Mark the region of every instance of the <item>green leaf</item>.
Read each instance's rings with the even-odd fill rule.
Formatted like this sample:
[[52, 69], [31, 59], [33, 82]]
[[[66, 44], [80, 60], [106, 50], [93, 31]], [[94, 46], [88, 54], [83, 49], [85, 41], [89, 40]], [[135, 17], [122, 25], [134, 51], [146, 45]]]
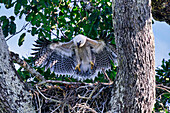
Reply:
[[31, 21], [31, 23], [32, 25], [36, 25], [36, 17], [35, 15]]
[[20, 20], [23, 14], [24, 14], [24, 10], [23, 9], [20, 13], [19, 18]]
[[36, 28], [34, 27], [32, 27], [31, 35], [34, 36], [36, 33]]
[[50, 31], [51, 27], [47, 25], [42, 25], [42, 29], [43, 27], [46, 31]]
[[18, 2], [15, 6], [14, 12], [16, 16], [18, 14], [20, 9], [21, 9], [21, 4], [19, 3]]
[[41, 29], [38, 33], [38, 35], [39, 39], [40, 37], [44, 37], [44, 33], [43, 35], [42, 31]]
[[26, 17], [25, 20], [27, 21], [31, 21], [33, 17], [33, 13], [29, 13]]
[[5, 16], [1, 16], [0, 19], [2, 21], [6, 20], [8, 18]]
[[40, 27], [40, 21], [36, 21], [36, 26], [39, 27]]
[[12, 21], [10, 24], [10, 29], [9, 30], [10, 34], [15, 34], [16, 30], [16, 24]]
[[47, 22], [46, 18], [47, 17], [42, 14], [44, 13], [39, 12], [39, 14], [41, 18], [42, 23], [46, 23]]
[[15, 19], [15, 17], [13, 16], [8, 17], [12, 20], [10, 21], [14, 21]]
[[20, 0], [22, 1], [21, 4], [23, 5], [27, 5], [27, 0]]
[[6, 19], [3, 21], [3, 25], [4, 27], [9, 25], [9, 21], [10, 20]]
[[5, 2], [4, 6], [5, 4], [5, 8], [9, 9], [9, 8], [13, 7], [16, 1], [15, 0], [12, 4], [12, 0], [2, 0], [0, 3], [3, 1], [4, 4]]
[[23, 33], [20, 37], [18, 43], [18, 44], [20, 47], [23, 43], [25, 39], [24, 40], [26, 33]]
[[2, 27], [4, 36], [7, 37], [8, 36], [9, 24], [9, 20], [7, 19], [6, 18], [3, 22], [3, 23]]

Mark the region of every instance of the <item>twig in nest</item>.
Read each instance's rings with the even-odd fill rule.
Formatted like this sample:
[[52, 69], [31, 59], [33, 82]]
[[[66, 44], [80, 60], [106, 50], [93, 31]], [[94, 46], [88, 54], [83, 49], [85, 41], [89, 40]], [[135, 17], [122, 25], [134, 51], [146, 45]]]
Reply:
[[61, 106], [60, 104], [56, 109], [55, 109], [50, 113], [55, 113], [55, 111], [59, 109]]
[[[40, 100], [45, 100], [44, 102], [45, 102], [41, 108], [42, 113], [43, 112], [47, 112], [47, 109], [44, 108], [50, 107], [50, 112], [65, 112], [78, 113], [77, 111], [81, 112], [79, 113], [88, 112], [92, 112], [88, 109], [86, 109], [82, 107], [77, 106], [74, 110], [72, 109], [76, 104], [80, 104], [84, 103], [97, 112], [105, 112], [109, 110], [110, 110], [110, 106], [108, 104], [110, 100], [111, 90], [113, 88], [109, 88], [113, 86], [105, 86], [101, 84], [100, 84], [96, 86], [82, 85], [84, 86], [78, 85], [68, 85], [60, 84], [60, 86], [63, 90], [59, 89], [61, 88], [53, 87], [49, 87], [45, 85], [42, 85], [42, 90], [38, 85], [34, 86], [39, 90], [36, 91], [40, 93], [39, 94]], [[61, 103], [56, 102], [50, 99], [54, 99], [58, 101], [61, 101]], [[82, 95], [81, 96], [79, 99], [78, 95]], [[38, 98], [37, 100], [37, 106], [38, 104]], [[47, 98], [49, 100], [46, 100]], [[61, 107], [58, 107], [59, 106]]]
[[99, 82], [91, 83], [77, 82], [68, 82], [64, 81], [52, 80], [45, 80], [43, 81], [38, 83], [37, 85], [41, 85], [47, 83], [58, 83], [70, 85], [82, 85], [95, 86], [99, 84], [106, 85], [106, 86], [114, 84], [112, 83], [114, 82], [109, 83], [105, 83]]
[[72, 108], [75, 112], [77, 110], [75, 110], [77, 107], [81, 108], [77, 111], [77, 113], [81, 113], [88, 112], [97, 113], [95, 110], [86, 105], [86, 103], [81, 103], [83, 104], [77, 104]]
[[98, 88], [98, 84], [92, 91], [89, 96], [90, 97], [86, 97], [80, 96], [78, 93], [78, 97], [82, 99], [87, 99], [88, 100], [92, 98], [92, 96], [97, 89]]
[[108, 88], [106, 87], [102, 87], [97, 94], [93, 96], [93, 99], [97, 97], [103, 90], [104, 89]]
[[[81, 83], [81, 82], [66, 82], [66, 81], [58, 81], [58, 80], [46, 80], [41, 82], [36, 85], [41, 85], [45, 83], [61, 83], [61, 84], [67, 84], [67, 85], [83, 85], [83, 84], [86, 84], [86, 83]], [[90, 82], [89, 85], [93, 85]], [[88, 83], [87, 83], [88, 84]]]
[[37, 97], [38, 104], [37, 111], [39, 111], [39, 113], [41, 113], [41, 106], [42, 108], [40, 101], [39, 95], [38, 92], [34, 91], [36, 95], [35, 97]]
[[14, 61], [26, 70], [33, 75], [38, 79], [42, 81], [46, 80], [45, 79], [42, 75], [33, 68], [25, 61], [19, 58], [19, 55], [13, 52], [10, 52], [11, 59]]
[[35, 86], [37, 90], [41, 95], [44, 99], [52, 101], [59, 103], [61, 103], [63, 102], [53, 99], [47, 97], [43, 94], [42, 93], [38, 88], [37, 84], [36, 86]]

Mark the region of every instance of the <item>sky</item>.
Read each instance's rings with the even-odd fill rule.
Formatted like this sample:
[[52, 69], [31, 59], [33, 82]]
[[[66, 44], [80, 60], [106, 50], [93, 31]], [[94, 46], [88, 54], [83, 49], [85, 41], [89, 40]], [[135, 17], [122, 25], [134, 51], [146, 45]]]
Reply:
[[155, 63], [156, 67], [160, 67], [163, 58], [167, 60], [170, 59], [170, 56], [168, 55], [170, 52], [170, 25], [169, 25], [164, 22], [154, 21], [154, 24], [152, 25], [155, 41]]
[[[152, 26], [155, 39], [155, 66], [160, 68], [163, 57], [165, 60], [170, 59], [168, 53], [170, 53], [170, 25], [166, 24], [165, 22], [161, 22], [157, 21], [154, 20], [154, 24]], [[33, 49], [33, 42], [37, 39], [36, 35], [35, 37], [30, 36], [32, 35], [27, 34], [24, 42], [22, 46], [20, 47], [18, 46], [18, 42], [19, 36], [24, 32], [21, 32], [21, 33], [13, 37], [7, 41], [8, 47], [9, 45], [9, 50], [10, 50], [19, 54], [21, 58], [22, 56], [26, 57], [30, 56], [31, 50], [32, 47]], [[14, 16], [13, 9], [11, 8], [7, 10], [5, 9], [4, 5], [1, 5], [0, 3], [0, 16], [6, 15], [7, 17]], [[25, 21], [23, 16], [22, 19], [17, 18], [15, 21], [17, 24], [17, 30], [15, 31], [19, 31], [26, 22]]]

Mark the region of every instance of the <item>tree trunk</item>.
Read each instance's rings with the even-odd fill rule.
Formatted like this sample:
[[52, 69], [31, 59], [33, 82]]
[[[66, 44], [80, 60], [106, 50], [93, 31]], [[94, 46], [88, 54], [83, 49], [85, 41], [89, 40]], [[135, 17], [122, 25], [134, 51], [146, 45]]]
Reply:
[[15, 70], [12, 62], [10, 59], [9, 53], [7, 45], [5, 41], [5, 39], [2, 32], [2, 30], [0, 27], [0, 112], [3, 113], [34, 113], [35, 111], [31, 103], [31, 95], [28, 91], [26, 87], [23, 82], [21, 82], [17, 75], [16, 70]]
[[155, 101], [155, 61], [154, 54], [155, 56], [154, 47], [154, 39], [152, 31], [151, 8], [151, 0], [113, 0], [113, 7], [114, 11], [113, 14], [114, 24], [115, 38], [117, 47], [118, 55], [118, 72], [116, 80], [114, 85], [115, 87], [112, 93], [111, 104], [113, 113], [117, 112], [122, 113], [151, 113], [153, 109]]

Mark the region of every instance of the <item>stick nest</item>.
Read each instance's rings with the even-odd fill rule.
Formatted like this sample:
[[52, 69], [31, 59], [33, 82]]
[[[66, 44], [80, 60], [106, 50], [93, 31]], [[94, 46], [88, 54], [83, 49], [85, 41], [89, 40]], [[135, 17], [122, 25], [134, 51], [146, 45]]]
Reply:
[[111, 96], [111, 91], [113, 87], [113, 84], [107, 85], [101, 83], [87, 84], [77, 84], [71, 85], [73, 84], [67, 84], [53, 85], [49, 83], [45, 84], [47, 85], [42, 85], [40, 86], [36, 85], [36, 89], [34, 90], [33, 91], [33, 104], [35, 104], [37, 111], [43, 113], [88, 113], [101, 113], [106, 112], [110, 110], [110, 104], [109, 104]]

